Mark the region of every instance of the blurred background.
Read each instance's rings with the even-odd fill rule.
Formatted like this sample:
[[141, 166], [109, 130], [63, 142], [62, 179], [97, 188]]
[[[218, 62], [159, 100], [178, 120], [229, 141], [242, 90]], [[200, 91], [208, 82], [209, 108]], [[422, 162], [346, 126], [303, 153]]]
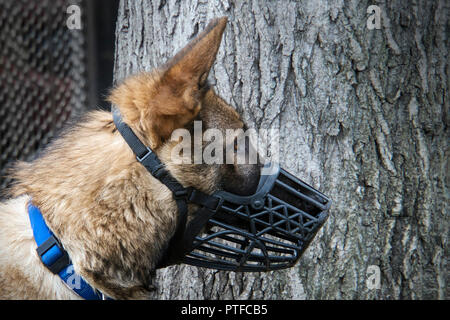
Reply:
[[104, 98], [112, 84], [115, 40], [115, 27], [117, 18], [118, 0], [42, 0], [38, 1], [0, 0], [0, 189], [6, 187], [11, 181], [5, 177], [6, 170], [15, 159], [30, 160], [41, 147], [49, 143], [62, 127], [66, 123], [88, 109], [109, 108]]

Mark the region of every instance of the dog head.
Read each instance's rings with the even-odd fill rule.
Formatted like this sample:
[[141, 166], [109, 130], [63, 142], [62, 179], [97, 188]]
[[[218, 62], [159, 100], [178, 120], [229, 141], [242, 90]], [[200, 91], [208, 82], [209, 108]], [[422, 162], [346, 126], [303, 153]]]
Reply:
[[[237, 112], [214, 92], [207, 82], [207, 77], [216, 57], [228, 18], [213, 19], [204, 31], [166, 63], [152, 72], [142, 73], [129, 77], [112, 91], [108, 100], [119, 108], [125, 122], [129, 124], [140, 138], [155, 151], [175, 178], [186, 186], [192, 186], [209, 193], [221, 189], [242, 195], [253, 194], [259, 180], [260, 167], [259, 163], [239, 162], [237, 158], [237, 141], [244, 141], [244, 156], [254, 149], [243, 135], [244, 124]], [[201, 156], [207, 151], [208, 143], [203, 141], [203, 135], [211, 129], [225, 137], [227, 132], [235, 132], [234, 136], [222, 139], [222, 151], [217, 148], [211, 152], [215, 157], [214, 163], [207, 163], [196, 158], [199, 150]], [[190, 136], [186, 148], [179, 152], [181, 137], [173, 134], [182, 128]], [[200, 142], [196, 135], [200, 126]], [[230, 150], [234, 153], [230, 156]]]

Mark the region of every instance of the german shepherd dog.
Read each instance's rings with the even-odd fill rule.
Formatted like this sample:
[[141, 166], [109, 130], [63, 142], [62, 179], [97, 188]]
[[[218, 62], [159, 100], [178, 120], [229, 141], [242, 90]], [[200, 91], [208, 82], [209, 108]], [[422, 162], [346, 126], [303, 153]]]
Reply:
[[[8, 197], [0, 206], [0, 299], [76, 299], [80, 297], [44, 266], [36, 252], [36, 245], [26, 207], [30, 201], [39, 208], [46, 223], [68, 253], [75, 271], [95, 289], [114, 299], [146, 299], [154, 288], [152, 282], [157, 261], [176, 229], [177, 207], [171, 192], [141, 165], [114, 125], [112, 113], [104, 111], [92, 111], [53, 142], [38, 159], [31, 162], [18, 162], [10, 173], [16, 182], [8, 191]], [[241, 164], [178, 164], [171, 160], [171, 151], [178, 142], [170, 140], [172, 132], [179, 128], [191, 128], [194, 120], [202, 121], [202, 129], [215, 128], [222, 130], [243, 128], [244, 124], [238, 113], [207, 85], [207, 76], [216, 56], [228, 18], [213, 19], [203, 32], [165, 64], [153, 71], [131, 76], [111, 90], [108, 100], [120, 110], [124, 121], [134, 131], [141, 141], [152, 148], [171, 174], [185, 187], [192, 186], [206, 193], [222, 189], [241, 195], [253, 194], [261, 174], [259, 165]], [[194, 213], [195, 205], [189, 205], [189, 214]]]

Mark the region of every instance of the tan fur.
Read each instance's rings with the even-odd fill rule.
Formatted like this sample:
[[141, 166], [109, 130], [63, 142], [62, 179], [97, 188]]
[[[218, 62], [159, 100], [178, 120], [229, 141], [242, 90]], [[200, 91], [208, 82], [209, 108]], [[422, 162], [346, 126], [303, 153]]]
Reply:
[[29, 199], [27, 196], [22, 196], [0, 204], [0, 224], [1, 228], [0, 237], [0, 297], [3, 299], [78, 299], [78, 297], [73, 291], [66, 287], [62, 281], [56, 276], [49, 272], [40, 261], [35, 250], [36, 246], [30, 226], [30, 224], [26, 210], [26, 204]]
[[[177, 208], [170, 191], [150, 174], [136, 160], [132, 152], [115, 128], [110, 112], [95, 111], [91, 113], [52, 144], [40, 158], [30, 163], [21, 162], [16, 165], [13, 175], [17, 182], [11, 191], [11, 198], [0, 205], [0, 299], [68, 299], [77, 297], [60, 279], [45, 268], [39, 260], [35, 251], [36, 247], [26, 211], [26, 204], [30, 200], [40, 208], [47, 223], [69, 253], [76, 272], [95, 288], [116, 299], [128, 299], [147, 298], [152, 287], [152, 275], [156, 264], [176, 226]], [[119, 107], [125, 120], [146, 144], [152, 147], [176, 179], [186, 186], [192, 186], [209, 193], [219, 188], [223, 169], [216, 166], [196, 165], [176, 165], [171, 162], [170, 153], [175, 144], [167, 140], [174, 129], [183, 127], [199, 115], [210, 127], [227, 128], [243, 127], [239, 115], [210, 89], [205, 91], [202, 86], [216, 55], [227, 18], [215, 19], [203, 33], [163, 67], [151, 73], [143, 73], [130, 77], [111, 92], [110, 101]]]
[[207, 75], [213, 63], [219, 47], [227, 18], [213, 20], [202, 33], [159, 70], [151, 73], [142, 73], [125, 80], [123, 84], [112, 91], [108, 100], [119, 107], [126, 122], [132, 124], [141, 133], [149, 138], [148, 144], [153, 148], [158, 148], [163, 140], [169, 138], [174, 129], [181, 128], [193, 119], [201, 109], [201, 91], [198, 87], [204, 84]]

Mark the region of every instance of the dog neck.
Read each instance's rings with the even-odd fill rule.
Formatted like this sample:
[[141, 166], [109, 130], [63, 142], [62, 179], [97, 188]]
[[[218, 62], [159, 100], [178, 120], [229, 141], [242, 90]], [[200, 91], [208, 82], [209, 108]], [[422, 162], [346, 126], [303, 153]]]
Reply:
[[83, 299], [92, 300], [104, 300], [108, 298], [100, 292], [91, 287], [82, 277], [76, 274], [67, 252], [58, 240], [47, 226], [39, 209], [33, 205], [30, 200], [27, 205], [27, 209], [35, 241], [37, 245], [37, 253], [42, 263], [54, 274], [58, 275], [64, 283], [75, 293]]
[[[17, 182], [12, 191], [12, 196], [30, 195], [35, 205], [40, 208], [49, 227], [63, 244], [81, 276], [98, 289], [115, 298], [137, 298], [148, 294], [148, 287], [151, 287], [151, 275], [176, 226], [177, 207], [170, 191], [161, 187], [160, 183], [148, 173], [135, 157], [120, 135], [116, 132], [110, 113], [102, 112], [90, 113], [86, 120], [71, 129], [51, 146], [42, 157], [30, 163], [19, 163], [13, 175]], [[119, 285], [114, 279], [122, 279]]]

